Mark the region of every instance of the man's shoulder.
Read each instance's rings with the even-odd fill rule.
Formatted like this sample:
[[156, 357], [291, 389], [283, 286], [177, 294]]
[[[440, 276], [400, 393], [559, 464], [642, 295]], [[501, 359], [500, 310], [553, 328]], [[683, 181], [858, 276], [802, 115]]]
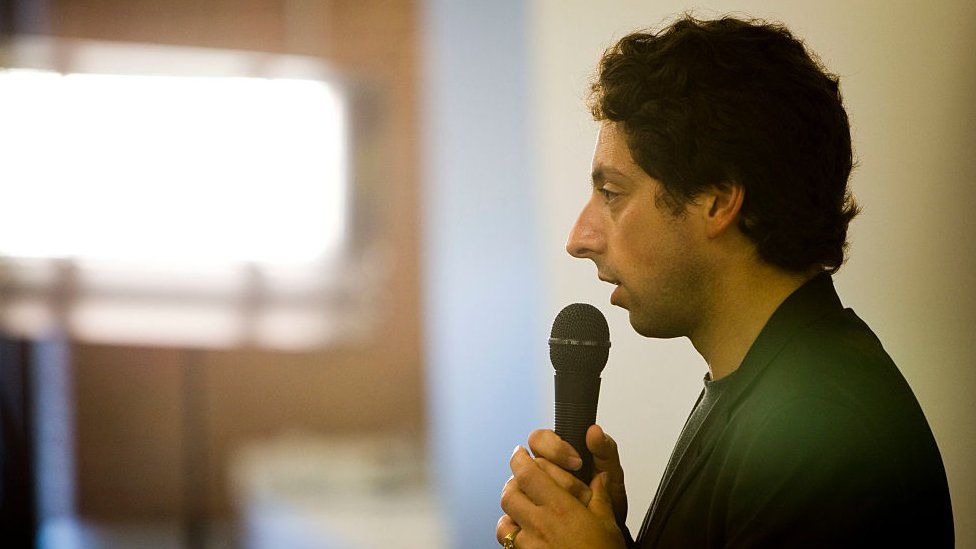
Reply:
[[825, 405], [860, 412], [901, 405], [916, 401], [908, 384], [874, 332], [850, 309], [843, 309], [825, 316], [797, 331], [776, 355], [764, 367], [751, 391], [754, 399], [776, 407], [798, 400], [821, 400]]
[[914, 393], [879, 340], [866, 324], [848, 308], [826, 316], [798, 331], [769, 362], [749, 386], [744, 389], [731, 409], [726, 435], [744, 441], [764, 437], [769, 444], [792, 444], [809, 451], [823, 451], [827, 445], [841, 449], [837, 456], [849, 456], [859, 452], [873, 456], [885, 456], [891, 467], [903, 470], [919, 467], [931, 470], [941, 469], [941, 460], [933, 435]]
[[951, 540], [952, 521], [946, 477], [938, 447], [915, 395], [874, 333], [849, 308], [835, 312], [799, 330], [736, 398], [720, 428], [717, 458], [737, 471], [723, 469], [720, 475], [730, 475], [760, 491], [784, 479], [803, 478], [795, 493], [811, 500], [834, 497], [816, 492], [824, 487], [841, 499], [829, 504], [840, 510], [864, 501], [897, 518], [892, 524], [909, 517]]

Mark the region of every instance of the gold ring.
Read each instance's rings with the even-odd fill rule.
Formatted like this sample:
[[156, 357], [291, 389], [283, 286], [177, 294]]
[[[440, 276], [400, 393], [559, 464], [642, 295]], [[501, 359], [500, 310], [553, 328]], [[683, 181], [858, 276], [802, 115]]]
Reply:
[[516, 535], [520, 532], [521, 528], [517, 526], [515, 530], [505, 536], [502, 540], [502, 546], [506, 549], [515, 549], [515, 539]]

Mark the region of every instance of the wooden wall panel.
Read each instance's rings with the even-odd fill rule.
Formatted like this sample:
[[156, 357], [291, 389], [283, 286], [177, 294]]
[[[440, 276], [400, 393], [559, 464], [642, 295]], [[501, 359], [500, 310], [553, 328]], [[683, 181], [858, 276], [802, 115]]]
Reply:
[[[207, 439], [202, 453], [207, 512], [224, 515], [230, 507], [226, 485], [227, 466], [235, 449], [249, 440], [300, 428], [323, 433], [366, 431], [406, 431], [424, 436], [424, 401], [420, 317], [418, 178], [418, 36], [416, 7], [413, 1], [365, 0], [53, 0], [51, 16], [55, 36], [227, 48], [321, 56], [343, 72], [367, 77], [383, 86], [388, 116], [378, 122], [390, 152], [385, 168], [389, 175], [375, 230], [387, 253], [392, 275], [384, 287], [367, 289], [379, 293], [383, 311], [375, 340], [359, 345], [306, 353], [275, 353], [263, 351], [204, 352], [199, 356], [203, 411], [200, 424], [192, 426]], [[183, 438], [182, 414], [186, 350], [144, 349], [75, 344], [74, 357], [78, 413], [79, 509], [83, 515], [111, 518], [177, 516], [181, 511]]]
[[284, 6], [287, 0], [53, 0], [52, 5], [52, 25], [55, 33], [61, 36], [69, 37], [252, 50], [275, 52], [282, 52], [285, 45], [285, 31]]
[[224, 476], [235, 451], [243, 441], [272, 437], [286, 432], [336, 433], [398, 431], [422, 435], [422, 413], [418, 369], [388, 361], [361, 351], [348, 350], [313, 354], [292, 354], [242, 351], [206, 354], [208, 429], [208, 507], [213, 513], [224, 514], [230, 501]]
[[122, 513], [129, 516], [146, 517], [171, 515], [180, 508], [182, 493], [181, 385], [183, 381], [183, 354], [180, 350], [149, 349], [80, 345], [73, 350], [76, 414], [77, 490], [84, 515], [109, 519]]

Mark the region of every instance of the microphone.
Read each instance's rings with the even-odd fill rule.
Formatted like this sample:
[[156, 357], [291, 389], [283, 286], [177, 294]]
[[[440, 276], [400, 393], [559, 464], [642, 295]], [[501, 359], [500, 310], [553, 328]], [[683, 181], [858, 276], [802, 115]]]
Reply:
[[600, 382], [600, 375], [607, 362], [610, 344], [608, 324], [603, 314], [594, 306], [582, 303], [574, 303], [563, 308], [554, 319], [549, 341], [551, 362], [555, 370], [555, 432], [578, 452], [583, 462], [581, 468], [573, 474], [587, 485], [593, 477], [593, 458], [585, 443], [585, 435], [589, 426], [595, 424]]

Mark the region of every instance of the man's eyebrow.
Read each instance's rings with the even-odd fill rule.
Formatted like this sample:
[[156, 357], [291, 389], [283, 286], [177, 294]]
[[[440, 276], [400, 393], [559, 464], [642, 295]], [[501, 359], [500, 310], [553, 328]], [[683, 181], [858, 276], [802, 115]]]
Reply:
[[607, 166], [601, 166], [594, 169], [591, 174], [591, 181], [593, 186], [606, 180], [609, 176], [613, 176], [621, 178], [626, 178], [625, 174], [615, 168]]

